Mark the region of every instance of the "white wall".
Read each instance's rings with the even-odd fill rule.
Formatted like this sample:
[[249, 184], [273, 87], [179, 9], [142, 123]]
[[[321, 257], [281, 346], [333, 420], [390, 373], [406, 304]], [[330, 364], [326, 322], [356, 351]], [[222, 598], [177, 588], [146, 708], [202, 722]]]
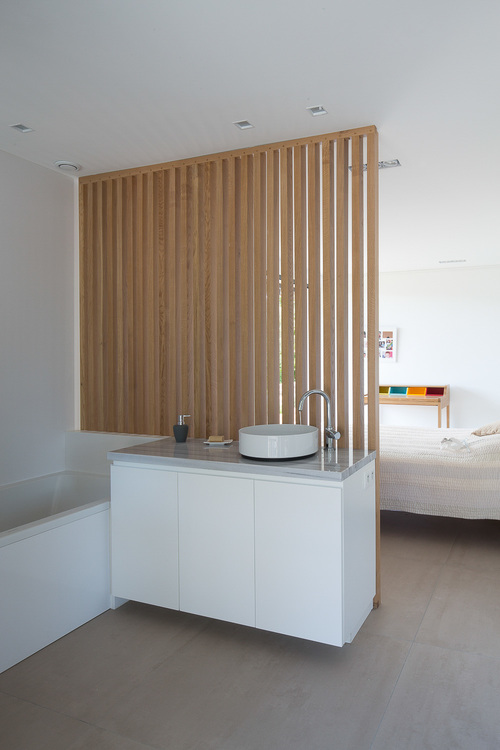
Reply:
[[[500, 340], [498, 331], [500, 318], [500, 265], [487, 267], [442, 269], [421, 271], [382, 273], [380, 279], [380, 323], [384, 326], [395, 326], [398, 330], [397, 362], [380, 361], [380, 384], [438, 385], [451, 384], [451, 413], [450, 426], [455, 427], [474, 427], [500, 419]], [[408, 407], [382, 406], [380, 423], [437, 426], [437, 410], [424, 407]]]
[[63, 469], [65, 458], [65, 431], [74, 427], [73, 394], [74, 362], [73, 354], [74, 214], [75, 182], [71, 178], [0, 151], [0, 485]]
[[156, 440], [162, 436], [145, 436], [111, 433], [90, 432], [76, 430], [66, 433], [66, 470], [103, 474], [109, 474], [110, 463], [107, 459], [108, 452]]

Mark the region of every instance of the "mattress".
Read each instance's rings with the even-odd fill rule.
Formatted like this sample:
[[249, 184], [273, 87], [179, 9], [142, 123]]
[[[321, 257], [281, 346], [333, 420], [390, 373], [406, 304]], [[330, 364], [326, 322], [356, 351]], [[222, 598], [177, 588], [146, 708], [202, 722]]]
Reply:
[[[471, 434], [471, 429], [435, 429], [407, 427], [380, 426], [381, 509], [471, 519], [500, 519], [500, 435], [478, 437]], [[441, 444], [444, 438], [451, 438], [452, 442]], [[459, 448], [453, 450], [452, 444]]]

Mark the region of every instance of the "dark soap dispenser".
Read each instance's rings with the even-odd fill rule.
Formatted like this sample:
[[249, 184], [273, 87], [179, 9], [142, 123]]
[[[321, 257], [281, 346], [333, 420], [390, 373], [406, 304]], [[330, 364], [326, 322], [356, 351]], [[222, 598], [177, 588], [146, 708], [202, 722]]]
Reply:
[[178, 423], [175, 425], [173, 425], [173, 430], [175, 439], [177, 443], [181, 443], [186, 442], [187, 437], [188, 433], [189, 425], [184, 423], [184, 419], [191, 416], [188, 414], [181, 415], [180, 414], [178, 418]]

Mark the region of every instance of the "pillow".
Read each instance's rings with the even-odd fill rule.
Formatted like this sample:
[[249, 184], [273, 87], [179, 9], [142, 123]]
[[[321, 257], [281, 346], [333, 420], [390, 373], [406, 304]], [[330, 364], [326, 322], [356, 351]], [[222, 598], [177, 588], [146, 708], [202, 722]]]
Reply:
[[473, 435], [480, 436], [492, 435], [496, 434], [500, 434], [500, 420], [483, 426], [479, 428], [472, 432]]

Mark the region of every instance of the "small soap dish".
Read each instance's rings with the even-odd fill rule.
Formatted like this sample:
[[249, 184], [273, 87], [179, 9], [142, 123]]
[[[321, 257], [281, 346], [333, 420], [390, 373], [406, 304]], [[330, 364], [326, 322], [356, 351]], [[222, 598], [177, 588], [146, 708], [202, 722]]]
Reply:
[[211, 447], [215, 447], [226, 446], [232, 443], [234, 441], [231, 439], [227, 440], [221, 441], [204, 441], [204, 444], [209, 446]]

